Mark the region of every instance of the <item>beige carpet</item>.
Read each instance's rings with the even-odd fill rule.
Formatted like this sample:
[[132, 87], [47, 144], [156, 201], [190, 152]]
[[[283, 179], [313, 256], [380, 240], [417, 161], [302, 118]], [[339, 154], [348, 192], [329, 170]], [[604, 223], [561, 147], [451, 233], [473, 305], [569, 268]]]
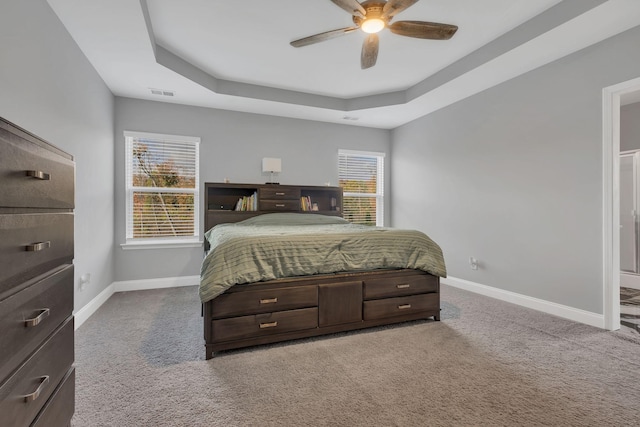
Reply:
[[636, 426], [640, 419], [640, 338], [634, 331], [608, 332], [444, 286], [442, 322], [425, 321], [216, 354], [213, 360], [205, 361], [197, 287], [190, 287], [116, 294], [76, 331], [77, 398], [72, 426], [474, 426]]

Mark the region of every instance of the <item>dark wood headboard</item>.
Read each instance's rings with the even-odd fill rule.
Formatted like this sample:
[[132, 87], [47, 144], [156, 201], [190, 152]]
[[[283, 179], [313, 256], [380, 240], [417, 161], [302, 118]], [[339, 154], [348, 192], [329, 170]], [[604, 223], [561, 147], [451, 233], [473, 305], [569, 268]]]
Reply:
[[[342, 216], [343, 192], [342, 187], [322, 186], [305, 186], [262, 184], [205, 183], [205, 193], [204, 214], [205, 232], [216, 225], [223, 223], [233, 223], [267, 213], [282, 212], [312, 213], [335, 216]], [[205, 250], [208, 250], [208, 242], [205, 241]]]

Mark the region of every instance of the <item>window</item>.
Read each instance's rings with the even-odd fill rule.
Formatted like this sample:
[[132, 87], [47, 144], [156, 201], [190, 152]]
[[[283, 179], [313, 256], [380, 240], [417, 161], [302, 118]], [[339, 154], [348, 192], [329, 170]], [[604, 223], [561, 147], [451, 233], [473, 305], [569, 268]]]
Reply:
[[145, 244], [173, 244], [197, 243], [199, 232], [199, 138], [131, 132], [125, 132], [126, 156], [126, 245]]
[[384, 221], [383, 215], [384, 207], [384, 153], [366, 152], [339, 150], [338, 156], [339, 184], [343, 189], [343, 217], [352, 223], [383, 226]]

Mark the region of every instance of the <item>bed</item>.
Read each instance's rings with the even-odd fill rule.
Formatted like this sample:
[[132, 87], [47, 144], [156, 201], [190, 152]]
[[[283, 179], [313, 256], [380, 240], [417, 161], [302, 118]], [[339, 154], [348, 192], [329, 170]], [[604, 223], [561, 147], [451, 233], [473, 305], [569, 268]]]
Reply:
[[201, 271], [200, 296], [203, 306], [206, 358], [210, 359], [216, 351], [225, 350], [427, 318], [440, 319], [439, 278], [447, 276], [441, 248], [427, 236], [419, 231], [354, 225], [339, 217], [307, 213], [268, 213], [234, 223], [219, 224], [204, 233], [210, 248], [203, 261]]

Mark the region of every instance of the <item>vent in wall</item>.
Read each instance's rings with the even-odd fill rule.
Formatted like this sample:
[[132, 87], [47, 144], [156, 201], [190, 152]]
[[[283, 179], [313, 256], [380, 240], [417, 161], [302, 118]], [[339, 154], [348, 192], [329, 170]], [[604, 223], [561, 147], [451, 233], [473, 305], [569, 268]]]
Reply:
[[150, 88], [151, 94], [155, 95], [164, 96], [173, 96], [176, 94], [172, 91], [157, 89]]

